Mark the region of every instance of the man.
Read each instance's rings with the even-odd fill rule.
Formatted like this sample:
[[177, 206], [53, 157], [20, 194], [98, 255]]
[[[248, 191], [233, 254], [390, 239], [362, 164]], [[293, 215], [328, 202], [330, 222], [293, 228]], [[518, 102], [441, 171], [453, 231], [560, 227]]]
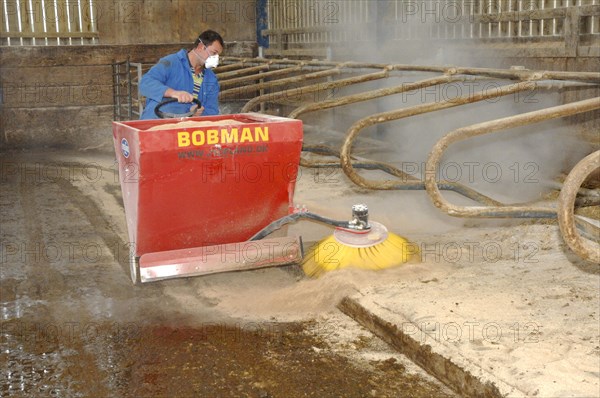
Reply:
[[196, 110], [195, 116], [204, 115], [219, 115], [218, 98], [220, 89], [217, 77], [211, 69], [218, 65], [218, 57], [222, 53], [224, 45], [222, 37], [216, 31], [208, 30], [199, 35], [195, 42], [192, 50], [188, 51], [182, 49], [178, 52], [164, 57], [143, 76], [140, 82], [140, 93], [146, 97], [146, 105], [140, 119], [156, 119], [155, 108], [161, 102], [169, 98], [174, 98], [178, 101], [160, 107], [160, 111], [175, 114], [184, 114], [190, 112], [193, 99], [197, 98], [201, 103], [201, 107]]

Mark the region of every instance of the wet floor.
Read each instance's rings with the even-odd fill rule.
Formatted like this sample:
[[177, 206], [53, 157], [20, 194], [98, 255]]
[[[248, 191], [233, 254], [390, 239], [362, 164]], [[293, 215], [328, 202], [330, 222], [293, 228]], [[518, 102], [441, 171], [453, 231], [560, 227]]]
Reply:
[[108, 397], [177, 397], [182, 396], [205, 397], [370, 397], [440, 397], [451, 396], [439, 386], [407, 373], [403, 365], [392, 359], [377, 361], [359, 367], [346, 357], [329, 352], [326, 345], [318, 339], [306, 335], [302, 325], [255, 325], [252, 330], [223, 325], [213, 325], [197, 328], [155, 325], [151, 326], [98, 324], [70, 325], [68, 333], [59, 336], [61, 325], [47, 324], [24, 324], [10, 322], [4, 325], [2, 358], [8, 366], [3, 372], [0, 386], [1, 396]]
[[[103, 397], [220, 397], [408, 397], [453, 396], [438, 383], [411, 371], [392, 355], [380, 355], [361, 361], [331, 346], [322, 325], [325, 314], [290, 322], [266, 317], [253, 319], [247, 310], [227, 312], [218, 306], [220, 292], [239, 288], [246, 281], [262, 280], [260, 289], [267, 289], [275, 283], [296, 284], [299, 276], [291, 269], [262, 270], [249, 273], [169, 281], [133, 287], [128, 276], [128, 243], [118, 180], [111, 154], [64, 153], [48, 151], [31, 154], [2, 152], [0, 175], [1, 246], [0, 263], [0, 396]], [[365, 335], [358, 339], [352, 337], [338, 345], [352, 352], [378, 343], [376, 338]]]

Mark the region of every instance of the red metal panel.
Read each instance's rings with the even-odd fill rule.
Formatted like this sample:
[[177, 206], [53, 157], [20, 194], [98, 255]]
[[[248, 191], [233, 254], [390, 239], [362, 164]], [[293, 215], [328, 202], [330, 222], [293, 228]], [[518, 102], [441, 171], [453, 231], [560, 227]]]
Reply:
[[195, 121], [208, 124], [200, 127], [170, 127], [177, 119], [113, 122], [113, 134], [130, 241], [135, 243], [136, 255], [154, 252], [244, 241], [272, 221], [290, 213], [293, 207], [293, 196], [302, 144], [302, 121], [254, 113], [193, 118], [186, 118], [185, 122]]

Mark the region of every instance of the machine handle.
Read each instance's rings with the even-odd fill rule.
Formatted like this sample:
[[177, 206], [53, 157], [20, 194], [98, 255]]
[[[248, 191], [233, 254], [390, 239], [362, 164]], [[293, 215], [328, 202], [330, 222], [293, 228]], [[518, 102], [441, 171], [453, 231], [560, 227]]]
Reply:
[[[167, 112], [163, 112], [158, 109], [166, 104], [177, 102], [177, 98], [169, 98], [164, 100], [157, 105], [154, 110], [157, 117], [162, 118], [176, 118], [189, 117], [193, 116], [196, 110], [187, 113], [181, 114], [176, 114]], [[194, 98], [191, 102], [198, 105], [198, 108], [201, 108], [201, 103], [198, 99]]]

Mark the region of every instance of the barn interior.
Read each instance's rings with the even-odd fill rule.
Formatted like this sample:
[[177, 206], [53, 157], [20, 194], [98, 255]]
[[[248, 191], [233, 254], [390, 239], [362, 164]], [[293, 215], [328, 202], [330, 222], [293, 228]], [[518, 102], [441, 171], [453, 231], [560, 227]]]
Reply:
[[[600, 382], [600, 0], [170, 0], [3, 0], [0, 45], [0, 337], [0, 392], [2, 396], [71, 396], [408, 397], [564, 397], [598, 397]], [[305, 275], [301, 263], [336, 230], [331, 224], [300, 219], [276, 231], [277, 239], [292, 239], [299, 249], [292, 261], [255, 266], [246, 249], [221, 246], [211, 253], [228, 267], [204, 272], [176, 267], [161, 276], [142, 263], [141, 238], [133, 232], [146, 219], [161, 216], [168, 221], [148, 232], [159, 242], [169, 242], [181, 218], [205, 230], [239, 231], [260, 217], [269, 198], [268, 188], [259, 199], [258, 181], [289, 169], [273, 168], [274, 141], [266, 158], [247, 153], [246, 161], [208, 189], [202, 171], [175, 187], [159, 185], [173, 174], [202, 165], [197, 150], [156, 147], [146, 152], [164, 155], [165, 163], [128, 162], [119, 127], [153, 138], [138, 120], [146, 102], [138, 87], [142, 76], [165, 55], [191, 48], [199, 33], [209, 29], [219, 32], [225, 40], [220, 65], [214, 70], [220, 82], [220, 116], [196, 120], [263, 120], [274, 138], [300, 131], [300, 137], [280, 153], [296, 157], [293, 175], [280, 190], [291, 193], [280, 212], [348, 221], [354, 205], [367, 204], [370, 218], [411, 242], [416, 257], [411, 261], [394, 249], [398, 264], [383, 267], [379, 254], [360, 252], [376, 261], [365, 269], [345, 265], [317, 278]], [[167, 249], [193, 249], [209, 239], [193, 231]], [[215, 196], [219, 186], [227, 186], [240, 208], [225, 212], [213, 202], [229, 203], [230, 197]], [[244, 243], [268, 221], [241, 238], [217, 243]], [[169, 204], [160, 203], [161, 192], [172, 191]], [[142, 178], [148, 167], [157, 175], [151, 180]], [[157, 120], [157, 127], [183, 120]], [[245, 191], [237, 189], [240, 180], [250, 183]]]

